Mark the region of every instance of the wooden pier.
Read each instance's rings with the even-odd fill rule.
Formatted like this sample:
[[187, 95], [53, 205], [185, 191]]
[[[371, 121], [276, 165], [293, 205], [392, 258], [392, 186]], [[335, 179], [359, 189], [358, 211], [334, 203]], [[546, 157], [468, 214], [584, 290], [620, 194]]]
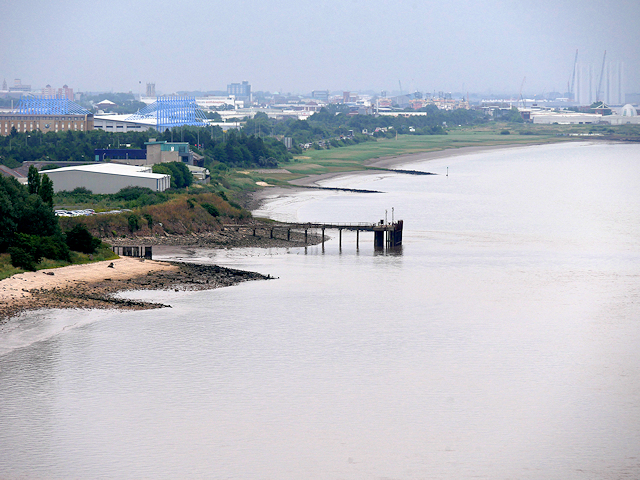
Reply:
[[374, 232], [374, 248], [378, 249], [391, 248], [397, 247], [402, 245], [403, 221], [399, 220], [391, 223], [385, 223], [383, 219], [378, 223], [297, 223], [281, 222], [265, 225], [224, 225], [225, 228], [243, 228], [252, 230], [253, 236], [257, 236], [258, 232], [267, 230], [269, 234], [269, 238], [277, 238], [277, 231], [286, 231], [286, 240], [290, 240], [292, 230], [304, 231], [304, 239], [306, 244], [308, 240], [309, 231], [322, 231], [322, 246], [324, 247], [326, 237], [325, 230], [338, 230], [339, 234], [339, 246], [342, 247], [342, 230], [356, 231], [356, 247], [359, 248], [359, 242], [360, 232]]

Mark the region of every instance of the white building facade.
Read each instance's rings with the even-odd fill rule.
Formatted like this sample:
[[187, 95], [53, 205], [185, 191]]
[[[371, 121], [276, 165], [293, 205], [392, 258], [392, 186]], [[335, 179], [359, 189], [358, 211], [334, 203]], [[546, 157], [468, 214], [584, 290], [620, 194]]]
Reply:
[[161, 192], [170, 187], [170, 175], [152, 173], [151, 166], [134, 166], [111, 163], [106, 164], [86, 165], [67, 167], [41, 172], [47, 174], [52, 181], [55, 192], [64, 191], [71, 191], [79, 187], [83, 187], [95, 194], [113, 194], [126, 187], [142, 187], [149, 188], [154, 191]]

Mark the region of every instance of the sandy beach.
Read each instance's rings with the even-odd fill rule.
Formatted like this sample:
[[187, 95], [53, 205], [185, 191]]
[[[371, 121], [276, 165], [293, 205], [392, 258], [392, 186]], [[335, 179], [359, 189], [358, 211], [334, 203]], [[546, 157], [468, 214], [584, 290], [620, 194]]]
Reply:
[[184, 263], [161, 262], [128, 257], [123, 257], [116, 260], [22, 273], [0, 281], [0, 320], [15, 316], [25, 311], [49, 308], [109, 308], [142, 309], [167, 307], [167, 305], [118, 299], [112, 294], [128, 290], [204, 290], [233, 285], [245, 281], [271, 278], [261, 274], [225, 268], [212, 265], [196, 265]]

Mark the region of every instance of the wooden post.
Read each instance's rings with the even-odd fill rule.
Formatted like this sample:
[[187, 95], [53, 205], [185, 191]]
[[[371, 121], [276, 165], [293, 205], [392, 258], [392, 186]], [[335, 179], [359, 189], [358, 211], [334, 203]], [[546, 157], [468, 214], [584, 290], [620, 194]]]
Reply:
[[290, 233], [291, 229], [289, 229], [291, 228], [287, 229], [287, 241], [290, 241]]
[[273, 233], [274, 229], [272, 228], [271, 227], [270, 234], [270, 238], [272, 239], [274, 238], [274, 234]]
[[341, 249], [342, 245], [342, 230], [343, 229], [339, 228], [339, 246]]
[[308, 238], [308, 231], [309, 230], [305, 229], [305, 244], [309, 243], [307, 242]]
[[322, 244], [324, 248], [325, 238], [325, 227], [322, 227]]
[[359, 249], [359, 229], [356, 229], [356, 248]]

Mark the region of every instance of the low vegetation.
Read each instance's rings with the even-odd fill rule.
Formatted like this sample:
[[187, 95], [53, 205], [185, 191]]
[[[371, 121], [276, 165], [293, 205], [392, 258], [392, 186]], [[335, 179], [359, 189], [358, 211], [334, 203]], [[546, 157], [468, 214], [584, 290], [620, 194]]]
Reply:
[[81, 224], [93, 235], [104, 239], [137, 236], [143, 237], [200, 233], [220, 230], [223, 222], [242, 221], [250, 218], [251, 214], [237, 203], [229, 199], [224, 192], [203, 191], [196, 193], [184, 193], [174, 195], [164, 203], [144, 206], [120, 213], [77, 217], [60, 217], [60, 224], [64, 230], [69, 230]]
[[3, 256], [2, 268], [0, 275], [3, 278], [18, 271], [35, 270], [52, 266], [69, 264], [80, 258], [72, 254], [75, 251], [91, 255], [104, 248], [101, 241], [93, 237], [85, 228], [80, 227], [63, 230], [50, 204], [41, 197], [40, 179], [38, 175], [29, 177], [31, 181], [28, 186], [21, 185], [15, 178], [0, 177], [0, 252]]

